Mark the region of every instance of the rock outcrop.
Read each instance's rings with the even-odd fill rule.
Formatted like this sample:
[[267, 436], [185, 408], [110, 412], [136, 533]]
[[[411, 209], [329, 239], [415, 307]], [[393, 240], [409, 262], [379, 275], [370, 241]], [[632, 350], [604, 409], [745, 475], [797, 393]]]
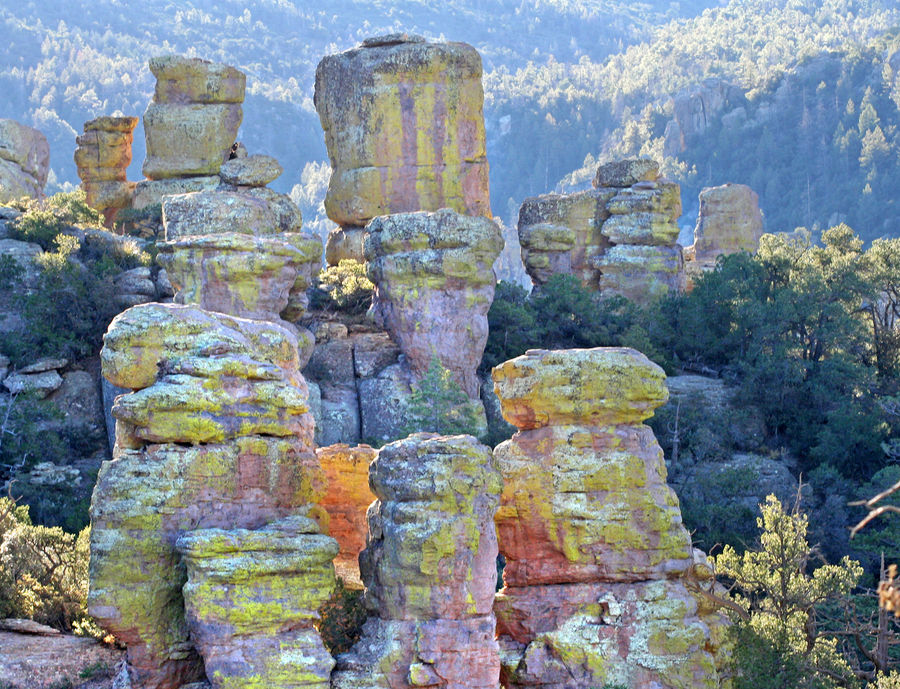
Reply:
[[313, 421], [307, 410], [295, 334], [277, 325], [209, 313], [192, 306], [149, 304], [128, 309], [111, 323], [101, 357], [104, 375], [112, 383], [136, 391], [117, 398], [112, 411], [117, 420], [117, 441], [114, 461], [103, 464], [92, 501], [91, 584], [89, 604], [92, 615], [126, 644], [133, 686], [167, 689], [202, 677], [203, 667], [187, 631], [181, 595], [186, 573], [174, 545], [182, 534], [198, 529], [257, 529], [274, 520], [306, 512], [322, 495], [323, 478], [313, 450]]
[[717, 78], [708, 78], [701, 83], [684, 90], [672, 98], [673, 119], [667, 124], [664, 141], [664, 155], [675, 156], [685, 151], [688, 145], [703, 135], [715, 119], [727, 111], [741, 107], [746, 101], [743, 91], [738, 87]]
[[676, 243], [678, 231], [675, 221], [681, 213], [680, 189], [675, 183], [659, 178], [658, 164], [647, 158], [606, 163], [599, 167], [593, 182], [595, 189], [566, 195], [552, 194], [526, 199], [520, 210], [518, 228], [523, 260], [527, 271], [537, 286], [544, 284], [556, 273], [574, 274], [588, 290], [599, 291], [604, 296], [621, 295], [640, 303], [672, 291], [683, 291], [685, 278], [681, 250]]
[[210, 175], [217, 175], [228, 156], [235, 141], [241, 121], [246, 78], [243, 73], [232, 67], [195, 58], [170, 55], [150, 59], [150, 70], [157, 80], [153, 99], [144, 115], [147, 155], [143, 165], [143, 174], [151, 180]]
[[585, 688], [612, 685], [678, 688], [718, 686], [716, 649], [720, 639], [719, 620], [689, 588], [689, 580], [712, 577], [682, 524], [677, 498], [667, 485], [662, 452], [649, 427], [642, 424], [668, 397], [662, 370], [633, 349], [532, 351], [495, 368], [492, 374], [505, 418], [520, 431], [493, 451], [505, 483], [496, 522], [501, 555], [505, 556], [504, 585], [495, 604], [503, 661], [502, 681], [505, 687]]
[[378, 499], [369, 510], [369, 540], [360, 558], [362, 576], [366, 586], [365, 604], [375, 616], [365, 623], [361, 638], [347, 654], [340, 656], [331, 684], [335, 689], [398, 688], [441, 686], [450, 689], [494, 689], [498, 683], [500, 667], [492, 607], [496, 578], [496, 534], [493, 523], [501, 488], [500, 475], [490, 457], [490, 450], [470, 436], [440, 436], [420, 433], [384, 446], [370, 466], [370, 483]]
[[135, 185], [127, 181], [127, 169], [132, 159], [133, 131], [138, 122], [138, 117], [116, 117], [108, 116], [94, 119], [84, 123], [84, 133], [76, 138], [77, 147], [74, 156], [79, 178], [85, 191], [87, 204], [103, 213], [106, 226], [111, 226], [117, 212], [124, 208], [130, 207]]
[[685, 266], [689, 279], [693, 279], [703, 272], [714, 268], [718, 257], [744, 251], [754, 253], [758, 250], [759, 240], [763, 233], [763, 219], [758, 202], [758, 196], [749, 186], [740, 184], [726, 184], [721, 186], [702, 189], [699, 196], [700, 210], [694, 233], [694, 244], [684, 250]]
[[49, 145], [45, 136], [38, 130], [9, 119], [0, 119], [0, 204], [22, 197], [41, 197], [49, 171]]
[[491, 266], [502, 248], [502, 238], [497, 225], [487, 218], [465, 216], [447, 209], [432, 213], [405, 213], [376, 218], [367, 227], [366, 251], [369, 277], [376, 286], [372, 312], [398, 344], [415, 376], [425, 374], [433, 355], [448, 369], [470, 398], [479, 399], [479, 385], [476, 373], [488, 336], [487, 313], [493, 300], [496, 279]]
[[331, 561], [338, 551], [335, 540], [320, 533], [317, 521], [304, 516], [294, 516], [269, 524], [261, 529], [202, 529], [183, 534], [176, 543], [185, 561], [188, 579], [183, 591], [191, 636], [204, 659], [205, 670], [213, 689], [256, 686], [274, 689], [329, 689], [333, 660], [314, 625], [319, 619], [318, 610], [328, 599], [334, 587], [334, 572]]
[[363, 259], [357, 252], [362, 246], [363, 227], [372, 219], [382, 215], [449, 208], [463, 214], [490, 217], [488, 169], [483, 116], [482, 60], [475, 49], [464, 43], [434, 43], [403, 34], [369, 39], [356, 49], [324, 57], [317, 67], [315, 99], [333, 171], [324, 205], [329, 218], [344, 228], [329, 237], [328, 261], [344, 258]]

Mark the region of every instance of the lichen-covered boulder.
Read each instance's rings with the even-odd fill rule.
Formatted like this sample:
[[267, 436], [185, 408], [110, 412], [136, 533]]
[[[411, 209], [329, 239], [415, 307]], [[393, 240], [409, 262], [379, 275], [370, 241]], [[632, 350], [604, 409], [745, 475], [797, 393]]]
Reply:
[[740, 184], [726, 184], [721, 186], [703, 189], [699, 195], [700, 209], [694, 232], [694, 244], [685, 249], [685, 268], [691, 278], [715, 267], [718, 256], [744, 251], [756, 253], [763, 230], [763, 218], [758, 203], [758, 195], [748, 186]]
[[639, 158], [608, 162], [599, 166], [592, 183], [595, 188], [611, 187], [616, 188], [625, 188], [644, 181], [655, 181], [659, 175], [659, 164], [654, 160], [647, 158]]
[[320, 533], [317, 521], [303, 516], [295, 516], [270, 523], [260, 529], [202, 529], [183, 534], [175, 544], [185, 561], [188, 581], [183, 588], [188, 628], [204, 659], [205, 671], [213, 689], [258, 686], [282, 689], [306, 688], [327, 689], [334, 662], [313, 625], [319, 620], [318, 609], [328, 600], [335, 586], [334, 570], [331, 561], [338, 551], [336, 540]]
[[530, 277], [539, 285], [546, 283], [553, 275], [561, 273], [575, 275], [586, 289], [596, 290], [599, 272], [593, 260], [604, 253], [610, 243], [600, 230], [609, 213], [605, 204], [615, 193], [610, 190], [590, 190], [567, 195], [549, 194], [526, 199], [520, 208], [518, 222], [518, 232], [523, 262]]
[[676, 183], [660, 181], [658, 182], [641, 182], [633, 186], [622, 190], [608, 202], [607, 206], [610, 216], [603, 222], [601, 233], [614, 245], [626, 244], [635, 245], [670, 246], [675, 244], [679, 231], [676, 221], [681, 214], [680, 188]]
[[252, 358], [263, 367], [273, 365], [290, 373], [299, 372], [298, 340], [294, 333], [278, 325], [206, 312], [195, 306], [150, 303], [133, 307], [118, 315], [111, 323], [105, 335], [101, 358], [103, 376], [112, 383], [124, 388], [139, 389], [151, 386], [157, 379], [162, 363], [183, 357], [211, 357], [227, 355], [234, 358]]
[[234, 144], [241, 119], [246, 77], [243, 73], [229, 66], [198, 59], [170, 55], [150, 59], [150, 70], [157, 79], [154, 97], [144, 115], [147, 155], [143, 167], [144, 175], [150, 180], [178, 177], [217, 174]]
[[464, 214], [490, 217], [489, 187], [483, 114], [482, 62], [475, 48], [463, 43], [429, 43], [420, 38], [394, 35], [365, 41], [361, 47], [321, 59], [316, 72], [315, 103], [324, 132], [333, 173], [325, 201], [327, 215], [338, 224], [362, 227], [375, 216], [423, 210], [428, 211], [450, 208]]
[[130, 206], [135, 184], [127, 182], [126, 172], [132, 158], [133, 131], [138, 122], [138, 117], [116, 117], [108, 116], [94, 119], [84, 123], [84, 133], [76, 138], [77, 147], [74, 156], [79, 177], [86, 194], [87, 204], [103, 212], [110, 223], [118, 210]]
[[294, 238], [288, 235], [255, 236], [230, 232], [186, 237], [160, 245], [159, 264], [164, 267], [176, 291], [175, 302], [196, 304], [205, 309], [251, 319], [277, 321], [281, 312], [287, 307], [290, 293], [299, 279], [303, 293], [309, 285], [311, 269], [306, 265], [321, 260], [321, 242], [308, 241], [312, 236]]
[[257, 154], [255, 155], [232, 159], [223, 164], [219, 174], [224, 183], [238, 186], [263, 187], [278, 178], [283, 173], [283, 168], [275, 158], [271, 156]]
[[43, 193], [49, 171], [49, 145], [43, 133], [36, 129], [19, 123], [11, 119], [0, 119], [0, 204], [23, 196], [38, 197]]
[[168, 196], [203, 191], [213, 191], [219, 187], [221, 180], [217, 175], [203, 175], [201, 176], [184, 177], [156, 180], [143, 180], [136, 183], [132, 200], [132, 207], [136, 210], [142, 210], [162, 203], [163, 199]]
[[365, 262], [365, 243], [366, 231], [364, 227], [337, 227], [330, 231], [326, 241], [325, 256], [328, 265], [337, 266], [341, 260], [354, 260], [361, 263]]
[[620, 295], [636, 303], [645, 303], [670, 293], [682, 293], [685, 289], [686, 283], [684, 261], [680, 246], [654, 246], [621, 244], [610, 248], [594, 261], [601, 273], [599, 284], [601, 294], [608, 296]]
[[495, 368], [492, 374], [504, 417], [520, 431], [493, 450], [505, 484], [496, 520], [500, 553], [505, 557], [504, 587], [495, 600], [505, 688], [587, 689], [608, 685], [668, 689], [718, 686], [720, 620], [684, 583], [696, 574], [697, 556], [681, 518], [677, 497], [667, 484], [663, 454], [650, 428], [642, 424], [668, 397], [663, 371], [637, 351], [621, 348], [557, 351], [533, 350]]
[[500, 660], [494, 633], [495, 620], [491, 611], [496, 578], [496, 537], [492, 522], [501, 489], [500, 475], [490, 456], [490, 450], [470, 436], [442, 436], [420, 433], [384, 446], [370, 466], [370, 484], [378, 499], [369, 509], [369, 540], [359, 560], [366, 588], [366, 606], [376, 615], [364, 625], [361, 638], [348, 653], [340, 656], [331, 682], [334, 689], [439, 686], [455, 689], [496, 689], [499, 680]]
[[275, 234], [280, 232], [275, 214], [265, 201], [245, 193], [224, 191], [199, 191], [165, 197], [162, 202], [163, 221], [167, 240], [172, 241], [186, 237], [227, 233], [240, 233], [258, 236]]
[[326, 492], [320, 505], [329, 513], [329, 532], [338, 542], [340, 550], [334, 562], [336, 574], [347, 583], [360, 584], [358, 557], [365, 546], [368, 532], [366, 513], [369, 507], [375, 499], [368, 482], [369, 466], [378, 451], [367, 445], [350, 446], [345, 443], [316, 448], [316, 453], [326, 477]]
[[434, 213], [406, 213], [375, 218], [367, 227], [366, 251], [369, 277], [376, 286], [372, 309], [376, 321], [387, 330], [405, 355], [413, 374], [423, 375], [435, 355], [472, 399], [478, 398], [477, 367], [483, 353], [488, 334], [487, 313], [493, 300], [496, 279], [492, 266], [502, 247], [502, 237], [498, 226], [487, 218], [463, 216], [447, 208]]
[[288, 516], [318, 501], [324, 490], [324, 479], [312, 449], [311, 427], [298, 437], [278, 438], [267, 436], [242, 437], [222, 444], [192, 445], [149, 445], [134, 449], [117, 448], [115, 460], [102, 464], [91, 503], [91, 543], [89, 609], [91, 615], [128, 647], [128, 660], [135, 686], [150, 689], [173, 689], [203, 677], [203, 665], [191, 641], [183, 610], [182, 588], [187, 578], [174, 545], [181, 534], [200, 528], [259, 528], [273, 520]]

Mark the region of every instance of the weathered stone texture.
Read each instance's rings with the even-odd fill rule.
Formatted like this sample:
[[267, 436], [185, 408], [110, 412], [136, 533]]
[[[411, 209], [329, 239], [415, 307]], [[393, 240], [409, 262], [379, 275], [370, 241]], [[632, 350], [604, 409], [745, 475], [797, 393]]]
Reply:
[[154, 97], [144, 115], [147, 155], [143, 167], [144, 176], [152, 180], [180, 177], [217, 174], [227, 158], [236, 137], [242, 118], [242, 104], [245, 87], [245, 75], [232, 67], [194, 58], [175, 56], [164, 56], [150, 59], [150, 71], [158, 78]]
[[492, 265], [502, 247], [502, 238], [498, 226], [488, 219], [464, 216], [447, 209], [433, 213], [407, 213], [376, 218], [369, 224], [366, 245], [369, 277], [376, 286], [372, 310], [378, 323], [386, 328], [405, 355], [411, 370], [417, 377], [425, 373], [433, 355], [446, 367], [471, 398], [478, 398], [477, 369], [488, 335], [487, 313], [493, 300], [495, 281]]
[[0, 204], [23, 196], [38, 197], [42, 195], [49, 171], [49, 145], [44, 135], [38, 130], [9, 119], [0, 119]]
[[84, 125], [84, 133], [76, 138], [77, 147], [74, 156], [79, 177], [86, 194], [87, 204], [103, 212], [108, 222], [112, 220], [118, 210], [130, 206], [135, 185], [126, 181], [126, 172], [132, 158], [133, 130], [138, 122], [138, 117], [115, 117], [107, 116], [88, 121]]
[[166, 231], [166, 240], [171, 241], [186, 237], [227, 233], [240, 233], [258, 236], [279, 233], [278, 221], [268, 203], [249, 194], [216, 190], [212, 191], [201, 191], [165, 196], [162, 202], [163, 221]]
[[507, 688], [533, 687], [571, 689], [613, 685], [670, 688], [718, 686], [717, 648], [720, 638], [710, 627], [722, 624], [719, 618], [698, 603], [681, 578], [695, 574], [697, 557], [682, 522], [677, 498], [667, 484], [663, 454], [650, 429], [642, 424], [668, 398], [663, 371], [635, 350], [620, 348], [558, 351], [534, 350], [495, 368], [492, 374], [504, 417], [520, 431], [493, 451], [505, 483], [496, 520], [500, 552], [506, 559], [503, 588], [495, 602], [503, 666], [502, 681]]
[[502, 481], [488, 449], [470, 436], [441, 436], [420, 433], [384, 446], [370, 466], [370, 484], [378, 500], [368, 509], [369, 539], [359, 561], [366, 588], [366, 605], [375, 615], [363, 627], [362, 637], [348, 653], [339, 657], [332, 686], [337, 688], [442, 686], [455, 689], [494, 689], [498, 683], [500, 663], [491, 610], [495, 585], [497, 548], [493, 517], [498, 505]]
[[323, 58], [317, 69], [315, 100], [333, 169], [325, 204], [328, 217], [340, 225], [363, 226], [374, 217], [389, 214], [450, 208], [464, 214], [490, 217], [488, 167], [486, 159], [481, 58], [472, 46], [460, 43], [429, 43], [419, 39], [401, 38], [370, 41], [353, 50]]

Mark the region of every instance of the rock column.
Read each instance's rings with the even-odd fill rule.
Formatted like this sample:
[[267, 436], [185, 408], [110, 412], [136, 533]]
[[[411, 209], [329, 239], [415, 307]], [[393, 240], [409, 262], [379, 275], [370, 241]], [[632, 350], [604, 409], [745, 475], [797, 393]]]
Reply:
[[498, 226], [487, 218], [465, 216], [447, 209], [432, 213], [405, 213], [376, 218], [369, 224], [366, 245], [369, 277], [376, 286], [372, 310], [376, 319], [398, 344], [415, 376], [424, 375], [434, 355], [448, 369], [470, 398], [478, 400], [479, 383], [476, 373], [487, 339], [488, 332], [487, 313], [493, 300], [496, 280], [492, 266], [504, 243]]
[[679, 512], [677, 497], [667, 485], [662, 452], [650, 428], [642, 424], [668, 397], [662, 370], [633, 349], [600, 349], [586, 350], [533, 350], [494, 369], [492, 376], [505, 418], [520, 431], [493, 451], [505, 483], [496, 521], [501, 554], [505, 556], [504, 585], [495, 602], [503, 662], [504, 687], [590, 688], [611, 685], [681, 689], [718, 686], [717, 649], [720, 619], [701, 604], [684, 582], [700, 569]]
[[76, 138], [77, 147], [74, 156], [79, 178], [85, 191], [87, 204], [103, 213], [106, 226], [111, 227], [117, 212], [130, 206], [135, 184], [127, 182], [127, 169], [132, 159], [133, 131], [138, 122], [138, 117], [113, 117], [109, 116], [95, 119], [84, 123], [84, 133]]
[[442, 436], [420, 433], [384, 446], [370, 467], [370, 484], [378, 499], [369, 509], [369, 539], [360, 559], [368, 609], [376, 616], [365, 622], [361, 638], [348, 654], [340, 656], [332, 681], [333, 689], [409, 689], [413, 687], [440, 686], [449, 689], [496, 689], [500, 666], [491, 608], [496, 579], [496, 534], [493, 522], [501, 488], [500, 475], [492, 461], [489, 449], [470, 436]]
[[327, 216], [341, 227], [329, 236], [325, 257], [333, 266], [346, 257], [363, 261], [364, 227], [374, 216], [448, 208], [467, 215], [490, 217], [488, 172], [483, 114], [482, 62], [476, 50], [465, 43], [430, 43], [419, 37], [398, 34], [368, 39], [358, 48], [325, 58], [317, 65], [315, 103], [323, 127], [333, 173], [325, 201]]

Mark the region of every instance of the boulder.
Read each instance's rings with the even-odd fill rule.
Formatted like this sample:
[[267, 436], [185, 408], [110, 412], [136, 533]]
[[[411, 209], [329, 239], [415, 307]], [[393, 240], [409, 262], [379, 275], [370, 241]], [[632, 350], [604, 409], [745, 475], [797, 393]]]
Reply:
[[681, 246], [652, 246], [623, 244], [611, 247], [604, 255], [597, 258], [595, 263], [601, 273], [599, 284], [602, 296], [620, 295], [640, 304], [645, 303], [669, 293], [679, 293], [684, 291], [686, 283]]
[[200, 59], [174, 55], [167, 55], [151, 58], [149, 62], [149, 69], [156, 78], [154, 101], [160, 103], [186, 104], [191, 103], [207, 104], [226, 103], [240, 104], [244, 100], [246, 81], [246, 76], [240, 71], [230, 66]]
[[369, 277], [376, 286], [371, 310], [377, 323], [385, 328], [398, 344], [415, 376], [421, 376], [426, 372], [434, 355], [446, 367], [470, 398], [478, 399], [478, 382], [476, 373], [487, 339], [487, 313], [493, 300], [496, 279], [491, 266], [502, 248], [502, 237], [496, 224], [486, 218], [463, 216], [447, 208], [434, 213], [407, 213], [375, 218], [367, 228], [366, 250]]
[[0, 256], [8, 256], [17, 263], [22, 270], [22, 285], [26, 288], [35, 288], [42, 270], [34, 259], [44, 252], [38, 244], [12, 239], [0, 239]]
[[132, 201], [132, 207], [136, 210], [142, 210], [162, 203], [164, 197], [202, 191], [214, 191], [220, 186], [220, 178], [216, 175], [209, 175], [155, 180], [142, 180], [136, 184]]
[[655, 181], [659, 175], [659, 164], [654, 160], [647, 158], [641, 158], [609, 162], [599, 166], [592, 183], [594, 188], [622, 188], [629, 187], [643, 181]]
[[175, 545], [185, 560], [188, 580], [183, 589], [188, 627], [204, 660], [205, 670], [213, 689], [226, 689], [237, 686], [262, 686], [280, 689], [306, 688], [327, 689], [334, 662], [313, 625], [319, 620], [318, 610], [329, 598], [335, 586], [334, 570], [331, 561], [338, 551], [336, 540], [320, 533], [318, 523], [309, 517], [294, 516], [270, 523], [261, 529], [200, 529], [181, 535]]
[[162, 202], [162, 209], [166, 240], [173, 241], [187, 237], [231, 233], [240, 233], [259, 236], [279, 233], [278, 221], [274, 213], [265, 201], [245, 193], [220, 191], [199, 191], [165, 197]]
[[343, 260], [353, 260], [361, 263], [365, 262], [365, 245], [366, 231], [364, 227], [336, 227], [330, 231], [327, 238], [325, 252], [326, 263], [331, 266], [337, 266]]
[[236, 187], [239, 191], [266, 202], [275, 216], [277, 226], [281, 232], [290, 233], [299, 233], [302, 225], [302, 215], [299, 208], [288, 195], [279, 193], [267, 187]]
[[233, 185], [255, 187], [263, 187], [277, 178], [282, 174], [283, 168], [275, 158], [271, 156], [257, 154], [251, 156], [231, 159], [224, 163], [219, 174], [224, 183]]
[[476, 50], [464, 43], [430, 43], [415, 37], [399, 37], [370, 41], [355, 49], [323, 58], [316, 70], [315, 103], [324, 132], [333, 172], [324, 204], [329, 218], [338, 224], [360, 227], [378, 215], [447, 208], [469, 215], [490, 217], [489, 186], [483, 114], [482, 62]]
[[63, 378], [54, 370], [44, 372], [28, 374], [14, 373], [7, 376], [3, 381], [3, 385], [11, 394], [32, 393], [43, 399], [62, 386]]

